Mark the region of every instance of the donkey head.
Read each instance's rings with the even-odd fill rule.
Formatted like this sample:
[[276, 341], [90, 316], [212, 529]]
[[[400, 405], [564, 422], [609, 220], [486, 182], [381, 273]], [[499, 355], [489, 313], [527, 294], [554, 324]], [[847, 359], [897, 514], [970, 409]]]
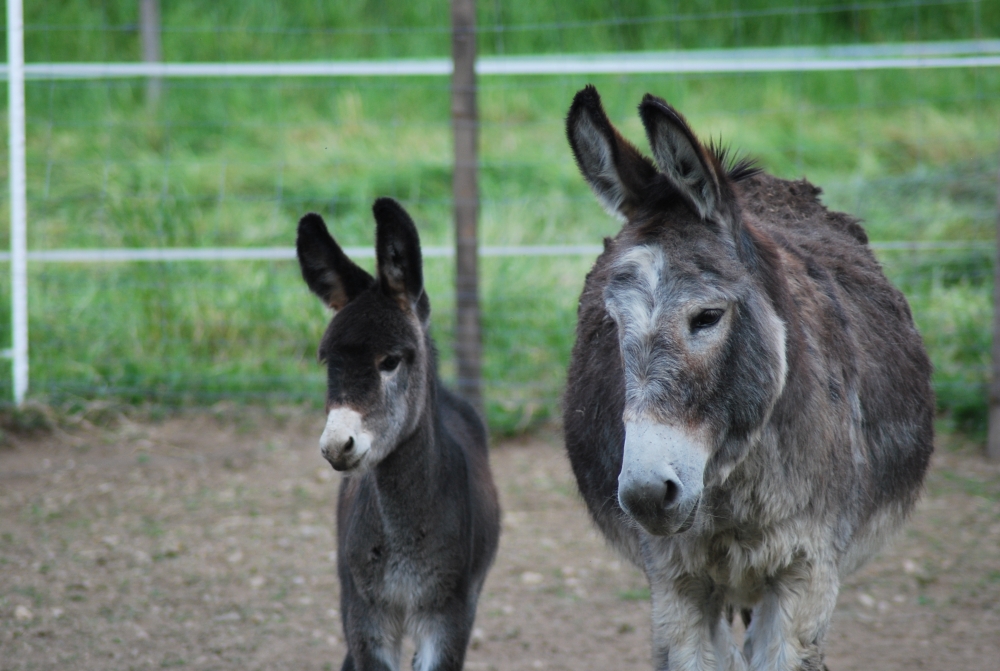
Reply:
[[382, 198], [375, 202], [377, 279], [353, 263], [333, 239], [320, 215], [308, 214], [298, 223], [297, 254], [304, 281], [335, 313], [320, 343], [319, 356], [328, 368], [327, 422], [320, 440], [321, 454], [339, 471], [366, 470], [379, 462], [416, 429], [426, 403], [427, 384], [432, 366], [428, 359], [433, 355], [426, 336], [430, 307], [423, 285], [419, 238], [413, 222], [404, 209], [392, 199]]
[[724, 151], [702, 147], [682, 117], [662, 100], [647, 94], [638, 109], [656, 162], [649, 160], [619, 134], [607, 118], [596, 90], [591, 86], [577, 93], [567, 119], [567, 135], [581, 172], [604, 207], [627, 224], [608, 249], [603, 288], [606, 313], [616, 324], [625, 383], [623, 463], [617, 493], [622, 509], [653, 535], [680, 533], [695, 525], [704, 487], [724, 482], [768, 417], [786, 379], [785, 329], [766, 294], [757, 244], [743, 221], [731, 184], [756, 172], [746, 160], [726, 170]]

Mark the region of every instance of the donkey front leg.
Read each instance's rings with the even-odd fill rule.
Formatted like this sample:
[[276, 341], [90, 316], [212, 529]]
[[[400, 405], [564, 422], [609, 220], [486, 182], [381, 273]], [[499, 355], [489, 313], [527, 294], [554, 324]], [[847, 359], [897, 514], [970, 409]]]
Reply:
[[413, 671], [462, 671], [473, 624], [475, 611], [475, 603], [470, 607], [457, 599], [441, 612], [420, 615], [414, 632], [417, 646], [413, 661]]
[[744, 651], [752, 671], [823, 671], [823, 643], [836, 603], [839, 586], [838, 572], [834, 565], [801, 558], [769, 583], [762, 599], [754, 610], [747, 633]]
[[732, 640], [730, 623], [724, 611], [723, 595], [709, 578], [689, 574], [667, 578], [651, 575], [653, 659], [655, 667], [660, 671], [747, 671], [742, 653]]
[[403, 637], [402, 618], [373, 613], [360, 601], [353, 604], [344, 614], [344, 628], [349, 650], [342, 667], [341, 671], [398, 671]]

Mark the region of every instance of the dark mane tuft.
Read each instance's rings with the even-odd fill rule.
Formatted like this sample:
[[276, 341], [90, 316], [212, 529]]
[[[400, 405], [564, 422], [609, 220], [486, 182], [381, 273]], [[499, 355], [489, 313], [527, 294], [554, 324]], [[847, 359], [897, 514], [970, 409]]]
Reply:
[[708, 150], [716, 159], [732, 182], [738, 182], [749, 178], [763, 171], [756, 158], [735, 153], [729, 145], [724, 145], [720, 136], [719, 140], [713, 139], [709, 140]]

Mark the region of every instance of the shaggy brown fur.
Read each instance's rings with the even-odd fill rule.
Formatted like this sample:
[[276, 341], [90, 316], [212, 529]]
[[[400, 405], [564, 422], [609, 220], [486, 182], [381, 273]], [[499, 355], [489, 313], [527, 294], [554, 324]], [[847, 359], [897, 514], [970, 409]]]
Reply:
[[[656, 162], [648, 160], [613, 129], [592, 87], [578, 93], [567, 119], [567, 133], [581, 172], [606, 208], [625, 222], [588, 274], [581, 297], [564, 410], [566, 447], [581, 491], [593, 518], [611, 542], [648, 574], [653, 598], [654, 659], [659, 669], [817, 669], [841, 578], [869, 558], [904, 520], [918, 496], [932, 449], [933, 402], [929, 362], [903, 295], [887, 282], [856, 219], [824, 208], [819, 189], [805, 181], [787, 181], [740, 166], [728, 169], [724, 155], [701, 146], [681, 116], [663, 101], [648, 95], [639, 108]], [[735, 610], [751, 613], [745, 648], [739, 651], [731, 644], [727, 614]]]

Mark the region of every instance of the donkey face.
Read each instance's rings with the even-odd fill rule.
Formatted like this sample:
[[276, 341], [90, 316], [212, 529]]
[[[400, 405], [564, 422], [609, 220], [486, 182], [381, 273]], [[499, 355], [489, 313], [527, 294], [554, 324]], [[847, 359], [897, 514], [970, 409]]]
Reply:
[[398, 443], [413, 432], [425, 406], [428, 354], [425, 332], [429, 316], [429, 302], [423, 288], [421, 255], [417, 231], [407, 212], [392, 199], [384, 198], [375, 201], [377, 280], [352, 262], [330, 235], [322, 218], [315, 214], [305, 215], [298, 225], [297, 254], [305, 283], [336, 313], [326, 331], [318, 352], [328, 369], [327, 422], [319, 443], [322, 455], [339, 471], [367, 470], [387, 456]]
[[664, 535], [683, 532], [695, 525], [704, 486], [721, 482], [744, 455], [747, 444], [767, 418], [783, 387], [786, 369], [784, 328], [755, 273], [755, 246], [743, 223], [729, 182], [753, 173], [745, 162], [728, 171], [723, 168], [724, 153], [705, 151], [682, 118], [662, 100], [646, 95], [639, 109], [655, 159], [655, 165], [619, 135], [605, 115], [595, 88], [589, 87], [577, 94], [567, 120], [568, 136], [581, 172], [605, 207], [627, 224], [610, 248], [604, 284], [605, 309], [617, 328], [625, 384], [623, 465], [619, 477], [618, 497], [621, 508], [651, 534]]

